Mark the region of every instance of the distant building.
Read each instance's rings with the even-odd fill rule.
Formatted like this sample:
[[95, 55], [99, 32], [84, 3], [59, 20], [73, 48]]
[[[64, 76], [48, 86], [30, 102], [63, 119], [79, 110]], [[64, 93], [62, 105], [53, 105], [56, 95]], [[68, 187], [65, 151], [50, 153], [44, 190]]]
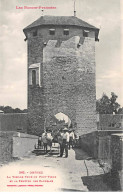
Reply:
[[116, 115], [110, 114], [99, 114], [97, 115], [99, 120], [97, 120], [97, 126], [98, 130], [123, 130], [123, 114], [114, 114]]
[[98, 40], [99, 29], [74, 16], [42, 16], [34, 22], [28, 26], [23, 30], [26, 37], [25, 40], [27, 40], [28, 55], [28, 133], [36, 134], [40, 134], [40, 132], [44, 130], [45, 121], [48, 115], [55, 115], [60, 112], [66, 114], [71, 120], [73, 125], [75, 124], [79, 135], [80, 135], [97, 130], [96, 119], [96, 97], [95, 74], [95, 41], [99, 41]]
[[0, 114], [4, 114], [4, 111], [0, 110]]

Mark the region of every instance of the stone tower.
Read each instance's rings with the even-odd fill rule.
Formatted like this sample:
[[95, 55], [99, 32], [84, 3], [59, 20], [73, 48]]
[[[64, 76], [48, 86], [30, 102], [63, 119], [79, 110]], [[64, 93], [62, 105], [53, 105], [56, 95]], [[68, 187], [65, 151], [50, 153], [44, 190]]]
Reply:
[[28, 26], [23, 30], [26, 37], [28, 50], [28, 133], [35, 134], [39, 135], [44, 129], [45, 123], [48, 117], [53, 116], [58, 113], [61, 112], [65, 114], [70, 118], [72, 122], [76, 127], [76, 129], [80, 135], [97, 130], [96, 129], [96, 96], [95, 73], [95, 41], [99, 41], [98, 40], [99, 29], [89, 24], [74, 16], [41, 16], [41, 17]]

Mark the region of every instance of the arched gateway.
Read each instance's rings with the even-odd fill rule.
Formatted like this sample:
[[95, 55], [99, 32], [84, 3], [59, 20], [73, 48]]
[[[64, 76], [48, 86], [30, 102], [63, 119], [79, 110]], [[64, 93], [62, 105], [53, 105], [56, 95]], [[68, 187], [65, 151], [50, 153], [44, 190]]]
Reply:
[[48, 115], [54, 115], [57, 113], [61, 112], [65, 114], [76, 124], [79, 135], [96, 130], [96, 98], [95, 75], [95, 41], [98, 41], [98, 37], [99, 29], [89, 24], [74, 16], [41, 16], [40, 18], [28, 26], [23, 30], [25, 34], [27, 42], [28, 48], [28, 122], [28, 132], [34, 134], [40, 134], [44, 129], [45, 121]]

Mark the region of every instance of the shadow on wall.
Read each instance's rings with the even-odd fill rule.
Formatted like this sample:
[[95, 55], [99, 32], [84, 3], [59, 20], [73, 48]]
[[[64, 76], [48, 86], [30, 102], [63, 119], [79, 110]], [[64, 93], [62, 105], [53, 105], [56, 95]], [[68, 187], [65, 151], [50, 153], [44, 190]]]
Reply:
[[[84, 185], [87, 186], [88, 190], [91, 191], [121, 191], [121, 186], [120, 179], [119, 175], [117, 171], [110, 171], [112, 172], [98, 175], [88, 176], [90, 175], [86, 176], [85, 176], [81, 178], [83, 182]], [[82, 150], [82, 149], [75, 148], [73, 149], [75, 153], [75, 159], [78, 160], [94, 160], [93, 158], [89, 157], [87, 153]], [[88, 171], [87, 169], [87, 173], [88, 175]]]
[[118, 174], [117, 173], [113, 176], [111, 176], [111, 173], [108, 173], [99, 175], [91, 176], [86, 176], [81, 178], [83, 182], [84, 185], [86, 185], [89, 191], [121, 191], [120, 179]]
[[83, 149], [74, 148], [73, 149], [75, 153], [75, 159], [78, 160], [86, 160], [88, 158], [88, 154], [85, 152], [81, 150]]

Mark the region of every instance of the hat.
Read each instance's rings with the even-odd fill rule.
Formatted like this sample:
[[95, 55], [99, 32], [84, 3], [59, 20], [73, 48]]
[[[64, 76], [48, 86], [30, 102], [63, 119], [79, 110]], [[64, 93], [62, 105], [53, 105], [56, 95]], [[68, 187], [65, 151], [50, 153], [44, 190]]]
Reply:
[[66, 127], [62, 130], [64, 131], [68, 131], [68, 129]]
[[47, 128], [47, 132], [52, 132], [52, 130], [48, 129]]
[[71, 132], [73, 131], [69, 129], [69, 132]]

